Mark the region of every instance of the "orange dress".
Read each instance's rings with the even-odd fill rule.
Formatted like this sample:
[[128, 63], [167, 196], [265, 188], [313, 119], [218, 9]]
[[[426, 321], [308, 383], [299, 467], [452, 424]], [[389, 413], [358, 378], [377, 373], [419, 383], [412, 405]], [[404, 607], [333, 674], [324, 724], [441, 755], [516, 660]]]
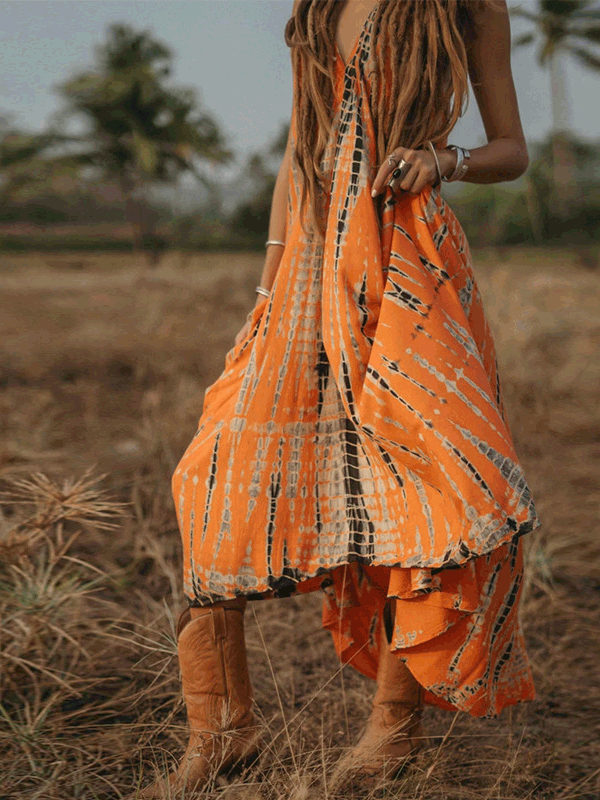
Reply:
[[373, 24], [377, 5], [368, 17], [346, 66], [336, 57], [334, 126], [322, 161], [330, 177], [324, 246], [303, 231], [299, 221], [300, 175], [292, 162], [285, 247], [269, 297], [254, 308], [248, 334], [226, 353], [223, 373], [206, 390], [198, 428], [172, 476], [173, 496], [183, 544], [184, 590], [193, 606], [241, 595], [256, 599], [323, 590], [323, 627], [331, 631], [339, 658], [370, 677], [376, 677], [383, 609], [388, 598], [395, 597], [392, 648], [424, 687], [426, 702], [480, 716], [495, 716], [504, 706], [535, 697], [518, 614], [523, 574], [522, 536], [540, 524], [524, 473], [516, 455], [503, 404], [494, 345], [473, 271], [469, 246], [459, 222], [438, 189], [429, 185], [418, 194], [386, 191], [380, 218], [370, 192], [377, 170], [374, 127], [369, 107]]

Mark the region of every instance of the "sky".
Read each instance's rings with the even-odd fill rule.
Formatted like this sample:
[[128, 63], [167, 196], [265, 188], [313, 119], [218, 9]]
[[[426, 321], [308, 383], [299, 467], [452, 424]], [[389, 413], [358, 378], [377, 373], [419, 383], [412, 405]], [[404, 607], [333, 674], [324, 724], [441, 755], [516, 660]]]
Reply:
[[[122, 21], [163, 41], [174, 53], [173, 83], [195, 88], [205, 109], [215, 117], [229, 138], [229, 144], [238, 154], [238, 164], [250, 153], [266, 147], [289, 120], [292, 100], [290, 54], [284, 40], [284, 27], [291, 13], [292, 0], [2, 0], [0, 7], [0, 57], [2, 64], [0, 87], [0, 114], [10, 114], [16, 127], [41, 131], [63, 103], [52, 87], [94, 64], [95, 45], [104, 41], [109, 24]], [[537, 66], [535, 45], [512, 52], [512, 68], [526, 140], [538, 141], [550, 130], [551, 118], [548, 74]], [[564, 61], [566, 77], [571, 92], [569, 113], [572, 129], [587, 140], [600, 136], [600, 116], [590, 98], [598, 95], [598, 74], [584, 69], [568, 57]], [[487, 141], [473, 94], [466, 113], [454, 128], [450, 141], [468, 147], [480, 146]], [[513, 37], [531, 28], [525, 21], [511, 17]], [[508, 0], [509, 9], [518, 5], [533, 12], [538, 4], [533, 0]], [[76, 131], [78, 122], [73, 120], [71, 130]]]

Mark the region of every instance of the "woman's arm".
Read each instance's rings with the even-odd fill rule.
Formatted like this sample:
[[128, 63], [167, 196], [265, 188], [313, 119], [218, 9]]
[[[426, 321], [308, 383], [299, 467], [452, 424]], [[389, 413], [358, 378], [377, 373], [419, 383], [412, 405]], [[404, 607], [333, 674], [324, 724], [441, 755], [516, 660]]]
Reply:
[[[286, 242], [287, 232], [286, 228], [289, 191], [289, 174], [292, 156], [291, 121], [287, 143], [276, 181], [273, 193], [267, 239]], [[284, 247], [277, 245], [269, 245], [267, 249], [259, 284], [270, 291], [283, 254]], [[245, 323], [235, 338], [236, 345], [246, 335], [250, 320], [250, 312]], [[255, 307], [267, 300], [264, 295], [257, 293]], [[295, 14], [300, 0], [294, 0], [292, 13]]]
[[[273, 192], [268, 233], [268, 239], [273, 239], [285, 242], [287, 233], [286, 228], [286, 217], [289, 188], [289, 172], [291, 156], [291, 126], [286, 148], [278, 174]], [[269, 245], [267, 249], [264, 264], [259, 283], [263, 287], [270, 290], [282, 257], [284, 248], [278, 245]], [[250, 323], [250, 311], [246, 320], [234, 340], [236, 344], [246, 336]], [[257, 292], [255, 306], [267, 301], [264, 295]]]
[[[489, 183], [516, 179], [526, 171], [529, 162], [526, 142], [521, 123], [516, 93], [511, 70], [511, 40], [509, 15], [505, 0], [495, 3], [484, 3], [477, 19], [480, 27], [468, 53], [469, 74], [489, 144], [470, 150], [469, 168], [463, 180], [475, 183]], [[457, 157], [453, 154], [451, 164], [453, 169]]]
[[[287, 233], [286, 228], [286, 220], [289, 192], [289, 174], [292, 156], [291, 127], [290, 123], [287, 145], [275, 185], [272, 201], [268, 235], [268, 240], [273, 239], [285, 242]], [[276, 274], [283, 252], [283, 247], [276, 245], [272, 245], [267, 248], [265, 262], [259, 284], [270, 290]], [[298, 9], [299, 0], [293, 0], [292, 15], [295, 15]], [[257, 304], [265, 297], [257, 293]]]
[[[286, 242], [286, 218], [289, 190], [289, 172], [291, 164], [291, 123], [285, 153], [280, 167], [273, 194], [268, 234], [268, 240], [273, 239]], [[264, 265], [260, 281], [260, 285], [270, 290], [276, 274], [284, 249], [278, 245], [271, 245], [267, 249]], [[293, 0], [292, 15], [296, 14], [300, 0]], [[262, 295], [257, 293], [256, 305], [266, 298]]]
[[[476, 183], [491, 183], [516, 179], [526, 171], [529, 162], [526, 143], [521, 123], [511, 68], [511, 42], [509, 16], [505, 0], [497, 0], [493, 3], [482, 3], [477, 18], [478, 25], [477, 34], [468, 51], [468, 70], [488, 141], [486, 145], [469, 150], [468, 170], [461, 180]], [[427, 148], [416, 150], [398, 147], [394, 152], [399, 161], [400, 156], [413, 165], [394, 189], [418, 193], [428, 184], [438, 182], [437, 169], [433, 155]], [[453, 173], [457, 157], [453, 149], [436, 149], [442, 174], [447, 177]], [[386, 159], [379, 169], [373, 183], [373, 195], [383, 191], [390, 179], [393, 169]]]
[[[292, 144], [291, 137], [292, 127], [291, 123], [292, 115], [290, 115], [290, 124], [287, 143], [283, 158], [278, 173], [273, 193], [267, 239], [286, 242], [287, 232], [286, 228], [289, 193], [289, 176], [292, 154]], [[277, 245], [268, 245], [259, 284], [270, 291], [283, 254], [284, 247]], [[252, 311], [248, 313], [247, 319], [235, 338], [236, 344], [244, 338], [247, 332]], [[268, 300], [264, 295], [257, 292], [256, 297], [255, 307]], [[294, 0], [292, 14], [296, 13], [300, 0]]]
[[[289, 172], [291, 160], [291, 127], [290, 133], [273, 192], [268, 233], [268, 239], [286, 242], [286, 218], [289, 190]], [[260, 281], [260, 285], [270, 290], [282, 256], [284, 248], [278, 245], [271, 245], [267, 247], [264, 265]], [[257, 304], [265, 297], [257, 293]]]

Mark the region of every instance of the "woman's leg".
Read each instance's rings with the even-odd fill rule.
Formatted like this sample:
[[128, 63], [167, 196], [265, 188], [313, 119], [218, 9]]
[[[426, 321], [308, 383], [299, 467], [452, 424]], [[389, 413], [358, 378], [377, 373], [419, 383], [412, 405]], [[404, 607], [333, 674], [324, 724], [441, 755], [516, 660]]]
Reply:
[[422, 688], [396, 653], [390, 650], [391, 638], [390, 622], [394, 619], [393, 609], [394, 597], [385, 606], [381, 625], [379, 659], [377, 675], [377, 687], [373, 700], [372, 711], [361, 739], [338, 764], [333, 776], [334, 783], [356, 780], [360, 781], [391, 777], [399, 772], [421, 747], [424, 740], [421, 723], [422, 707]]
[[175, 790], [200, 788], [216, 775], [231, 768], [235, 763], [253, 756], [258, 753], [258, 732], [252, 709], [252, 691], [248, 672], [243, 621], [246, 599], [242, 597], [207, 606], [186, 609], [180, 616], [178, 626], [178, 648], [183, 690], [190, 730], [188, 746], [177, 770], [166, 779], [158, 781], [134, 796], [143, 799], [170, 797]]

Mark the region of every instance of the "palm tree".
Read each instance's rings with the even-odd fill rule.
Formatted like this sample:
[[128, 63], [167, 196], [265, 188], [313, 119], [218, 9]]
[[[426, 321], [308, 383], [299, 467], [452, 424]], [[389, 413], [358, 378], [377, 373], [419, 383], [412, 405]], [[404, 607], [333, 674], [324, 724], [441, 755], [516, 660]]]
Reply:
[[513, 47], [518, 48], [539, 41], [537, 60], [540, 66], [549, 67], [552, 109], [552, 161], [554, 192], [558, 216], [567, 216], [569, 203], [574, 199], [577, 188], [573, 179], [573, 167], [568, 135], [569, 129], [568, 95], [561, 57], [565, 53], [569, 53], [583, 66], [596, 70], [600, 69], [600, 57], [594, 50], [600, 43], [600, 9], [594, 0], [538, 0], [538, 9], [536, 13], [518, 7], [511, 10], [512, 14], [526, 19], [536, 26], [536, 32], [529, 32], [515, 38]]
[[125, 199], [128, 217], [135, 231], [135, 244], [141, 250], [152, 239], [153, 222], [150, 215], [144, 212], [143, 194], [147, 188], [161, 184], [174, 184], [182, 173], [191, 172], [203, 184], [212, 190], [213, 182], [198, 164], [220, 164], [231, 160], [232, 152], [225, 147], [224, 137], [211, 116], [198, 110], [195, 90], [167, 87], [164, 82], [171, 74], [171, 52], [164, 44], [153, 39], [145, 32], [136, 32], [129, 25], [115, 24], [110, 27], [107, 42], [97, 48], [98, 62], [94, 68], [70, 79], [56, 88], [67, 102], [67, 108], [57, 116], [60, 121], [73, 114], [84, 115], [89, 122], [89, 131], [82, 135], [66, 137], [76, 147], [75, 151], [61, 157], [62, 163], [97, 170], [104, 177], [118, 179]]
[[59, 177], [68, 178], [65, 170], [59, 170], [43, 157], [61, 140], [51, 132], [37, 133], [30, 133], [16, 127], [8, 115], [4, 114], [0, 116], [0, 202], [3, 207], [12, 203], [29, 199], [38, 195], [40, 186], [48, 186]]

